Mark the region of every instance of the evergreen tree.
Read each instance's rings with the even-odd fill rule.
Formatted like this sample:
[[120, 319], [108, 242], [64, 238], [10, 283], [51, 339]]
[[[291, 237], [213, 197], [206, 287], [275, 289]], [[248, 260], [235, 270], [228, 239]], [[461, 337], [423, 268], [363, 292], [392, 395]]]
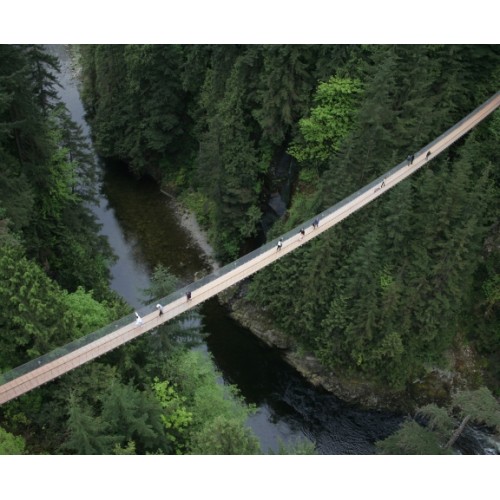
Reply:
[[79, 403], [76, 397], [72, 395], [69, 400], [68, 405], [69, 418], [67, 423], [68, 433], [68, 437], [62, 446], [62, 450], [68, 450], [80, 455], [86, 455], [105, 454], [109, 449], [109, 439], [105, 434], [106, 424], [98, 417], [91, 414], [89, 410], [82, 407]]
[[21, 45], [19, 47], [29, 64], [31, 69], [31, 78], [33, 91], [38, 107], [46, 117], [49, 110], [53, 108], [58, 99], [56, 87], [61, 86], [57, 80], [56, 74], [60, 72], [60, 64], [56, 57], [47, 53], [41, 45]]
[[[311, 348], [327, 367], [373, 376], [400, 388], [423, 372], [424, 363], [437, 363], [470, 318], [470, 296], [481, 260], [477, 258], [494, 209], [490, 202], [495, 198], [490, 169], [486, 162], [482, 168], [471, 158], [480, 156], [474, 136], [487, 126], [488, 121], [466, 141], [463, 148], [452, 149], [433, 162], [432, 167], [399, 185], [383, 197], [341, 223], [333, 249], [330, 235], [323, 235], [310, 245], [311, 250], [287, 257], [287, 266], [278, 263], [254, 277], [251, 296], [266, 308], [287, 333], [299, 339], [302, 345]], [[318, 200], [320, 211], [354, 191], [442, 131], [456, 119], [451, 103], [439, 99], [444, 88], [451, 93], [454, 83], [452, 75], [442, 75], [441, 91], [436, 95], [433, 80], [446, 62], [440, 48], [421, 46], [369, 47], [370, 57], [362, 59], [357, 77], [363, 81], [364, 91], [352, 130], [327, 160], [328, 170], [308, 184], [309, 200]], [[291, 225], [312, 216], [302, 189], [290, 211]], [[303, 293], [286, 295], [281, 288], [283, 283], [295, 283]], [[372, 241], [363, 241], [363, 235], [374, 235], [378, 230], [379, 236]], [[461, 117], [472, 108], [460, 108]], [[489, 285], [490, 295], [494, 296], [495, 286]], [[496, 153], [492, 150], [487, 153], [493, 159]], [[275, 235], [285, 228], [279, 226]]]
[[161, 407], [157, 400], [149, 393], [144, 391], [139, 391], [130, 385], [126, 385], [118, 383], [112, 383], [102, 398], [102, 408], [101, 419], [107, 424], [108, 428], [106, 432], [108, 436], [113, 436], [114, 443], [125, 447], [131, 439], [135, 444], [138, 454], [160, 451], [164, 453], [169, 452], [169, 446], [166, 439], [164, 429], [161, 423]]
[[[417, 415], [426, 421], [425, 428], [414, 420], [406, 420], [397, 432], [385, 439], [375, 444], [381, 454], [452, 454], [452, 447], [465, 428], [469, 421], [485, 424], [500, 430], [500, 406], [487, 388], [483, 387], [473, 391], [466, 390], [457, 392], [452, 398], [452, 402], [448, 408], [441, 408], [434, 404], [427, 405], [417, 410]], [[454, 408], [459, 408], [459, 415], [462, 419], [459, 425], [453, 414]]]
[[259, 75], [255, 97], [257, 106], [252, 112], [260, 127], [263, 144], [270, 143], [277, 146], [284, 144], [287, 138], [295, 127], [299, 117], [304, 115], [307, 109], [313, 84], [313, 78], [309, 69], [312, 48], [294, 45], [273, 45], [262, 47], [262, 67], [258, 69]]
[[389, 455], [436, 455], [451, 454], [448, 450], [441, 448], [434, 434], [421, 426], [413, 420], [409, 420], [404, 423], [396, 433], [382, 441], [375, 443], [379, 453]]

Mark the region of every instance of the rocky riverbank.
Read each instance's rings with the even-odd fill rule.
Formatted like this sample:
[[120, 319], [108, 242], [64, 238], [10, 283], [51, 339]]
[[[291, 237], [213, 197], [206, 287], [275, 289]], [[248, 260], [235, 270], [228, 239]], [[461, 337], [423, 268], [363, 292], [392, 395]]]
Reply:
[[396, 391], [370, 380], [351, 377], [347, 378], [330, 370], [325, 369], [313, 355], [302, 350], [288, 337], [276, 327], [266, 313], [245, 298], [245, 284], [234, 287], [220, 294], [219, 299], [229, 308], [231, 316], [248, 329], [269, 346], [281, 350], [284, 359], [314, 385], [321, 387], [344, 401], [369, 409], [373, 409], [406, 412], [413, 412], [417, 407], [432, 403], [443, 405], [447, 404], [452, 393], [459, 389], [475, 388], [481, 385], [482, 379], [478, 358], [467, 344], [458, 341], [454, 350], [447, 355], [446, 367], [429, 367], [425, 375], [415, 380], [405, 391]]
[[189, 233], [191, 237], [207, 260], [213, 272], [221, 266], [216, 260], [214, 248], [209, 243], [207, 234], [203, 230], [198, 223], [195, 215], [173, 196], [164, 190], [160, 190], [167, 198], [169, 203], [174, 210], [182, 227]]
[[250, 330], [260, 339], [269, 346], [280, 350], [284, 359], [308, 380], [312, 384], [323, 388], [340, 399], [367, 409], [384, 409], [392, 411], [410, 411], [412, 407], [408, 395], [392, 391], [366, 380], [347, 379], [325, 369], [311, 353], [304, 352], [294, 342], [275, 326], [266, 314], [244, 298], [244, 287], [239, 286], [220, 294], [219, 299], [229, 308], [231, 316], [244, 326]]

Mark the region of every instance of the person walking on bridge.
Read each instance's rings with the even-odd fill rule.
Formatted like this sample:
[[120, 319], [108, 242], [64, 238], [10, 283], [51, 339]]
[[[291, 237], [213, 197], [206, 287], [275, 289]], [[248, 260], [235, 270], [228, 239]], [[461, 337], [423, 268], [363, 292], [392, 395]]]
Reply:
[[300, 229], [300, 235], [299, 240], [302, 240], [304, 238], [305, 234], [305, 230], [303, 229], [304, 228]]
[[139, 312], [135, 312], [136, 320], [135, 322], [136, 326], [139, 326], [143, 324], [143, 320], [142, 319], [138, 313]]
[[319, 219], [317, 218], [315, 218], [313, 222], [313, 229], [314, 229], [318, 228], [319, 224]]
[[161, 304], [157, 304], [156, 307], [159, 311], [159, 316], [162, 316], [163, 314], [163, 306]]
[[282, 249], [283, 243], [283, 238], [280, 238], [277, 245], [277, 251], [280, 251]]

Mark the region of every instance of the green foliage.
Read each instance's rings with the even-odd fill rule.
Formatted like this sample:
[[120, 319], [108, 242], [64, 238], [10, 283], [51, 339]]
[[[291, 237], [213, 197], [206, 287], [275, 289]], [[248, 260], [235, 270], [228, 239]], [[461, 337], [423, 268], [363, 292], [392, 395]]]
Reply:
[[106, 453], [109, 443], [108, 438], [102, 434], [106, 426], [102, 419], [91, 414], [89, 409], [83, 408], [78, 402], [76, 398], [72, 395], [69, 400], [69, 417], [67, 422], [68, 430], [68, 437], [62, 447], [63, 450], [68, 450], [81, 455], [89, 455]]
[[436, 434], [442, 442], [450, 437], [456, 424], [453, 418], [449, 414], [447, 410], [436, 405], [433, 403], [424, 406], [418, 409], [417, 415], [427, 420], [427, 428]]
[[497, 307], [500, 303], [500, 275], [495, 275], [488, 279], [483, 285], [483, 289], [487, 304], [488, 308], [488, 312]]
[[310, 116], [299, 121], [299, 126], [304, 144], [293, 144], [287, 151], [301, 162], [312, 160], [323, 162], [327, 160], [331, 155], [339, 150], [342, 140], [346, 138], [354, 122], [354, 114], [362, 87], [360, 80], [332, 76], [327, 82], [320, 83], [314, 97], [315, 106], [310, 110]]
[[146, 290], [144, 290], [148, 298], [148, 302], [162, 298], [172, 293], [176, 289], [178, 282], [177, 278], [170, 272], [169, 268], [161, 264], [160, 264], [155, 267], [151, 276], [151, 282], [150, 287]]
[[239, 419], [243, 421], [248, 415], [251, 410], [242, 405], [242, 401], [238, 395], [235, 387], [214, 383], [220, 375], [216, 371], [212, 362], [205, 354], [195, 351], [189, 351], [180, 355], [177, 361], [176, 372], [176, 383], [186, 397], [195, 411], [194, 424], [203, 424], [204, 421], [221, 414]]
[[15, 436], [4, 429], [0, 426], [0, 455], [22, 455], [26, 453], [25, 446], [25, 440], [20, 436]]
[[123, 447], [119, 444], [115, 444], [115, 446], [113, 450], [113, 454], [116, 455], [135, 455], [136, 453], [136, 447], [134, 441], [130, 440], [127, 444], [127, 445]]
[[106, 435], [113, 437], [113, 444], [119, 443], [123, 447], [131, 440], [135, 443], [138, 455], [148, 452], [155, 452], [159, 450], [165, 453], [169, 451], [169, 446], [161, 422], [161, 406], [156, 398], [148, 392], [138, 390], [130, 384], [111, 383], [106, 393], [102, 395], [102, 412], [100, 416], [107, 426]]
[[189, 452], [196, 454], [252, 454], [257, 453], [259, 448], [257, 440], [246, 426], [245, 422], [253, 408], [246, 406], [234, 387], [220, 384], [217, 380], [219, 376], [211, 360], [200, 352], [188, 351], [178, 356], [172, 364], [171, 379], [175, 385], [175, 391], [183, 395], [183, 403], [192, 418], [189, 429]]
[[453, 405], [459, 408], [462, 415], [466, 416], [470, 416], [472, 420], [478, 423], [482, 423], [496, 428], [497, 432], [500, 432], [500, 404], [486, 387], [482, 387], [472, 391], [461, 391], [454, 395], [453, 400]]
[[[479, 423], [483, 423], [500, 429], [500, 405], [485, 386], [479, 389], [472, 391], [468, 390], [460, 391], [453, 396], [451, 405], [447, 408], [439, 407], [435, 404], [429, 404], [417, 410], [416, 415], [426, 421], [425, 428], [414, 420], [406, 420], [397, 432], [385, 439], [375, 443], [379, 452], [383, 454], [451, 454], [451, 447], [463, 431], [469, 420]], [[460, 424], [453, 416], [453, 408], [459, 408], [460, 415], [463, 419]]]
[[310, 66], [314, 61], [315, 47], [292, 45], [273, 45], [260, 48], [262, 63], [258, 66], [259, 72], [256, 79], [255, 105], [251, 111], [252, 116], [256, 119], [262, 131], [262, 140], [278, 146], [282, 145], [290, 131], [295, 128], [298, 118], [306, 112], [310, 93], [314, 80]]
[[258, 440], [252, 433], [250, 429], [243, 426], [238, 420], [219, 415], [208, 422], [199, 432], [195, 434], [192, 440], [191, 454], [200, 455], [252, 455], [259, 454], [260, 448]]
[[[317, 455], [315, 444], [306, 438], [299, 439], [294, 442], [290, 443], [286, 443], [278, 438], [278, 450], [276, 454], [281, 455]], [[270, 451], [271, 456], [276, 453]]]
[[376, 443], [376, 447], [380, 453], [388, 455], [438, 455], [449, 454], [449, 452], [440, 447], [439, 443], [434, 434], [421, 426], [413, 420], [410, 420], [405, 422], [397, 432], [384, 440]]
[[122, 384], [115, 380], [111, 380], [104, 391], [97, 397], [100, 399], [97, 411], [91, 411], [75, 394], [70, 394], [68, 405], [69, 418], [67, 422], [67, 432], [68, 436], [61, 449], [71, 451], [77, 454], [130, 454], [134, 451], [138, 454], [162, 452], [168, 452], [170, 448], [160, 419], [162, 412], [160, 404], [149, 392], [140, 391], [129, 385]]
[[17, 366], [30, 359], [44, 354], [54, 348], [65, 343], [71, 339], [75, 328], [75, 318], [67, 309], [63, 298], [64, 294], [57, 285], [47, 277], [40, 267], [25, 257], [21, 248], [17, 246], [0, 246], [0, 325], [2, 334], [0, 338], [1, 347], [0, 352], [0, 365], [4, 368]]
[[2, 164], [2, 169], [0, 172], [0, 199], [5, 211], [6, 218], [10, 227], [21, 229], [26, 227], [29, 223], [34, 201], [32, 192], [26, 177], [16, 164], [15, 159], [4, 152], [0, 150], [0, 160]]
[[182, 197], [182, 202], [190, 211], [194, 213], [199, 224], [203, 227], [207, 229], [209, 228], [214, 218], [215, 210], [215, 201], [210, 199], [200, 191], [188, 191]]
[[100, 303], [94, 299], [92, 291], [86, 292], [82, 287], [78, 287], [76, 291], [63, 296], [63, 301], [67, 310], [72, 312], [78, 322], [75, 329], [75, 336], [82, 336], [99, 329], [109, 323], [113, 320], [112, 311], [106, 303]]
[[192, 421], [193, 416], [191, 412], [186, 409], [186, 398], [178, 394], [175, 387], [167, 381], [160, 382], [156, 377], [153, 384], [153, 390], [156, 398], [160, 403], [164, 413], [161, 416], [161, 420], [168, 434], [168, 438], [173, 444], [175, 448], [175, 453], [180, 454], [184, 451], [186, 443], [189, 427]]
[[[302, 249], [288, 256], [285, 264], [277, 263], [256, 275], [251, 286], [251, 297], [271, 314], [280, 327], [303, 347], [313, 352], [328, 369], [348, 375], [376, 380], [401, 390], [424, 372], [426, 365], [443, 363], [446, 350], [451, 349], [458, 331], [477, 339], [477, 346], [490, 355], [491, 372], [498, 363], [499, 316], [494, 297], [498, 269], [497, 241], [498, 197], [499, 178], [490, 167], [498, 162], [497, 128], [494, 116], [420, 173], [391, 190], [387, 194]], [[335, 152], [324, 149], [323, 172], [310, 161], [299, 177], [298, 191], [289, 210], [289, 221], [277, 224], [270, 237], [276, 236], [342, 199], [432, 139], [481, 102], [481, 98], [469, 99], [480, 87], [473, 82], [474, 67], [484, 55], [490, 75], [499, 69], [490, 51], [474, 50], [467, 71], [468, 90], [456, 86], [459, 64], [448, 75], [439, 68], [448, 67], [451, 48], [426, 46], [366, 46], [368, 61], [363, 57], [354, 78], [361, 81], [363, 90], [352, 104], [352, 122]]]
[[[302, 168], [299, 173], [299, 186], [306, 185], [311, 185], [316, 186], [319, 180], [318, 172], [312, 169]], [[298, 200], [294, 199], [294, 204], [296, 204]]]

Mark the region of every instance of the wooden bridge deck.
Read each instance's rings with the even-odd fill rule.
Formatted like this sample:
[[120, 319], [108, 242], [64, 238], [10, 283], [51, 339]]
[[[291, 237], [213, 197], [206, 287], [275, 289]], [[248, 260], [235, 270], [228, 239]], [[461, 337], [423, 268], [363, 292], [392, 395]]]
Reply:
[[[319, 215], [319, 227], [315, 229], [310, 225], [298, 227], [292, 232], [286, 234], [293, 234], [284, 239], [282, 248], [279, 252], [274, 245], [233, 269], [229, 265], [224, 273], [202, 286], [197, 286], [196, 281], [192, 286], [192, 298], [189, 302], [184, 295], [164, 305], [162, 317], [156, 309], [144, 316], [142, 325], [137, 325], [133, 321], [98, 339], [57, 358], [34, 367], [27, 372], [0, 385], [0, 405], [15, 398], [77, 367], [102, 355], [151, 330], [212, 297], [286, 255], [326, 231], [412, 174], [466, 133], [500, 106], [500, 91], [494, 96], [434, 141], [415, 154], [413, 164], [409, 166], [403, 162], [343, 201]], [[305, 234], [301, 240], [299, 232], [300, 227], [305, 228]], [[430, 159], [426, 160], [427, 151], [431, 151]]]

